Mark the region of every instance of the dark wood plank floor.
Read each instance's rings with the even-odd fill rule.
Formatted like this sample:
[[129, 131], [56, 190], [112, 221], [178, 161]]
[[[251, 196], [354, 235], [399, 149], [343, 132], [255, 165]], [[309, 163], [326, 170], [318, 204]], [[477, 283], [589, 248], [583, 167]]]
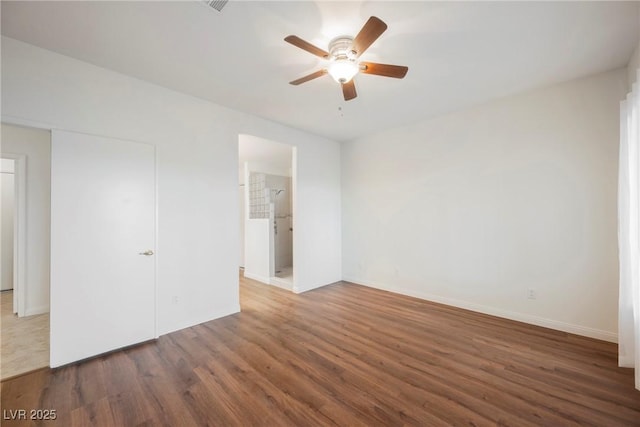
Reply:
[[4, 420], [2, 425], [119, 426], [157, 425], [178, 426], [228, 426], [232, 425], [297, 426], [465, 425], [560, 426], [640, 426], [640, 392], [633, 388], [632, 370], [616, 368], [616, 345], [483, 315], [342, 282], [300, 295], [241, 279], [242, 312], [164, 336], [156, 341], [64, 368], [36, 372], [1, 383], [3, 418], [10, 418], [11, 409], [56, 409], [56, 421], [30, 422]]

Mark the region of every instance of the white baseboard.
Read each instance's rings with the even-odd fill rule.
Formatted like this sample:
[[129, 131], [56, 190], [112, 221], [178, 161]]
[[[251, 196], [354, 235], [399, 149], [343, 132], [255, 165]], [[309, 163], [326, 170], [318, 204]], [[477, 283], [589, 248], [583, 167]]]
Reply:
[[353, 277], [346, 277], [342, 280], [369, 287], [400, 294], [477, 312], [516, 321], [570, 333], [591, 338], [617, 343], [618, 339], [617, 333], [596, 329], [555, 320], [483, 305], [451, 298], [434, 295], [423, 292], [394, 287], [383, 284], [365, 280], [361, 280]]
[[324, 284], [326, 285], [314, 285], [303, 289], [297, 286], [294, 286], [292, 290], [294, 293], [298, 294], [302, 293], [315, 289], [328, 285], [329, 284]]
[[244, 273], [244, 277], [261, 282], [266, 284], [270, 284], [270, 278], [267, 276], [263, 276], [255, 274], [248, 272], [245, 269]]
[[269, 280], [269, 284], [285, 290], [292, 291], [293, 291], [293, 287], [291, 282], [289, 281], [281, 280], [277, 277], [271, 277]]
[[293, 286], [290, 282], [282, 280], [276, 277], [270, 277], [262, 276], [250, 273], [245, 270], [244, 273], [244, 277], [266, 284], [270, 285], [286, 290], [295, 292]]
[[164, 330], [159, 333], [159, 336], [194, 326], [234, 314], [239, 313], [241, 309], [239, 304], [228, 309], [218, 310], [201, 319], [189, 319], [189, 321], [176, 325], [171, 328], [167, 330]]
[[26, 316], [30, 316], [48, 313], [50, 311], [49, 306], [40, 306], [36, 307], [33, 307], [25, 308], [25, 318]]

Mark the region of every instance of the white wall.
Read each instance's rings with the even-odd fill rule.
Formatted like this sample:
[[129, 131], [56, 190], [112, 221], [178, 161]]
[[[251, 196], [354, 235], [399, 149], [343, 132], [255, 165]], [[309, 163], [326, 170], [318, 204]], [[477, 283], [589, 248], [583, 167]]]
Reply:
[[158, 329], [161, 334], [219, 317], [239, 310], [237, 255], [239, 250], [238, 203], [238, 135], [242, 133], [257, 135], [297, 147], [299, 172], [299, 232], [307, 249], [299, 254], [302, 271], [297, 280], [305, 290], [341, 279], [340, 238], [340, 149], [338, 143], [232, 110], [4, 37], [2, 41], [2, 120], [156, 144], [158, 159]]
[[0, 250], [1, 258], [0, 281], [0, 290], [8, 290], [13, 289], [14, 238], [14, 220], [15, 198], [14, 169], [14, 161], [10, 159], [2, 159], [2, 166], [0, 180], [1, 187], [0, 216], [1, 226], [0, 230], [1, 242]]
[[[3, 122], [1, 132], [1, 153], [20, 154], [26, 155], [26, 237], [25, 282], [25, 316], [49, 312], [50, 258], [50, 187], [51, 139], [50, 132], [41, 130], [8, 125]], [[3, 97], [8, 88], [3, 84]]]
[[[499, 100], [478, 107], [345, 143], [342, 150], [343, 240], [343, 278], [347, 280], [545, 326], [614, 341], [617, 333], [617, 173], [619, 118], [619, 101], [625, 92], [626, 78], [625, 69], [618, 70]], [[528, 288], [535, 289], [537, 300], [526, 299]]]
[[337, 266], [342, 270], [342, 254], [341, 237], [342, 225], [340, 191], [341, 184], [340, 169], [341, 161], [339, 144], [336, 150], [323, 148], [320, 144], [302, 150], [299, 146], [294, 149], [292, 181], [293, 207], [293, 244], [294, 292], [303, 292], [325, 284], [342, 280], [342, 274], [335, 275], [333, 268]]
[[7, 173], [14, 173], [15, 171], [15, 161], [14, 159], [4, 158], [0, 158], [0, 172]]

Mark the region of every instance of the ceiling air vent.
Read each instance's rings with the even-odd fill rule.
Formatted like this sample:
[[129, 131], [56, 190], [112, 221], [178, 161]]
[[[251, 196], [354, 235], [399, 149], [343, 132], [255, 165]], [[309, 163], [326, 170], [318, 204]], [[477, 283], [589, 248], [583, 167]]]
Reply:
[[226, 4], [227, 4], [228, 0], [204, 0], [205, 3], [212, 8], [215, 9], [220, 12]]

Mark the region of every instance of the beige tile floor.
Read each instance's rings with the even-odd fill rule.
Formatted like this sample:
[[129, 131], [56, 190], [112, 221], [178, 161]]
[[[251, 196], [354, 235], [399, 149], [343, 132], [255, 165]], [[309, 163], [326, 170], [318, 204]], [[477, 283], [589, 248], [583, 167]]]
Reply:
[[0, 295], [0, 376], [2, 380], [40, 368], [49, 366], [49, 314], [44, 314], [19, 318], [12, 312], [13, 291], [2, 291]]

